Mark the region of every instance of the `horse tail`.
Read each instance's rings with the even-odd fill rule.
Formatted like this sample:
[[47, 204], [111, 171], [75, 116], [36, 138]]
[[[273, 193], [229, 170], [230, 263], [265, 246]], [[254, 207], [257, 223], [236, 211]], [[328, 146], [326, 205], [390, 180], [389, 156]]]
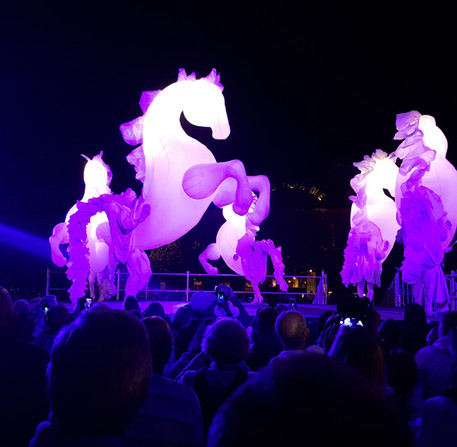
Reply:
[[92, 216], [100, 212], [104, 211], [104, 205], [107, 199], [113, 197], [109, 194], [105, 194], [98, 197], [92, 198], [86, 203], [79, 201], [77, 203], [77, 211], [70, 217], [67, 228], [69, 237], [69, 246], [68, 251], [69, 257], [68, 268], [66, 272], [67, 278], [73, 282], [69, 290], [70, 298], [72, 302], [84, 296], [87, 288], [87, 279], [90, 271], [89, 254], [89, 250], [87, 246], [87, 227]]

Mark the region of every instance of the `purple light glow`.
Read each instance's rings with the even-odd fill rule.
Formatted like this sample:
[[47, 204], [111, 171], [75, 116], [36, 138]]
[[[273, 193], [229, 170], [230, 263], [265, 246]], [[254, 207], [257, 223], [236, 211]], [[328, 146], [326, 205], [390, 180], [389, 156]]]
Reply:
[[47, 240], [32, 234], [7, 225], [0, 222], [0, 243], [10, 246], [43, 259], [49, 259], [49, 245]]

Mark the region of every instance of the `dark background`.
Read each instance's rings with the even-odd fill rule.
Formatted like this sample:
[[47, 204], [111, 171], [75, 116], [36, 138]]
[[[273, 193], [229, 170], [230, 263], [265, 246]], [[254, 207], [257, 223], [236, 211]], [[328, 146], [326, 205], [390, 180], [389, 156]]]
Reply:
[[[125, 157], [131, 149], [121, 138], [119, 125], [140, 115], [138, 103], [142, 91], [163, 88], [175, 81], [180, 67], [205, 77], [213, 67], [220, 71], [232, 133], [226, 141], [212, 141], [208, 132], [190, 129], [222, 161], [239, 157], [250, 174], [266, 174], [276, 189], [272, 194], [272, 210], [258, 237], [270, 238], [283, 247], [287, 274], [296, 274], [310, 266], [328, 272], [330, 288], [337, 288], [349, 223], [349, 181], [358, 171], [351, 165], [379, 147], [390, 153], [399, 144], [393, 140], [396, 114], [415, 109], [434, 116], [449, 141], [448, 159], [455, 165], [457, 144], [455, 103], [456, 13], [452, 2], [433, 2], [421, 7], [410, 2], [366, 2], [365, 6], [342, 2], [319, 2], [319, 5], [294, 2], [173, 2], [129, 2], [118, 6], [116, 2], [2, 2], [0, 9], [0, 283], [30, 297], [44, 292], [46, 268], [52, 266], [47, 241], [54, 225], [62, 221], [67, 211], [84, 192], [82, 153], [92, 157], [102, 149], [115, 177], [110, 187], [116, 194], [132, 186], [138, 193], [141, 187]], [[184, 260], [181, 271], [198, 269], [191, 257], [215, 238], [221, 212], [211, 209], [194, 232], [179, 241]], [[17, 246], [23, 236], [11, 234], [12, 229], [34, 236], [22, 248]], [[320, 203], [308, 193], [313, 186], [326, 194]], [[401, 253], [389, 261], [392, 267], [401, 263]], [[291, 189], [288, 184], [303, 185], [301, 192]], [[450, 253], [446, 271], [454, 265]]]

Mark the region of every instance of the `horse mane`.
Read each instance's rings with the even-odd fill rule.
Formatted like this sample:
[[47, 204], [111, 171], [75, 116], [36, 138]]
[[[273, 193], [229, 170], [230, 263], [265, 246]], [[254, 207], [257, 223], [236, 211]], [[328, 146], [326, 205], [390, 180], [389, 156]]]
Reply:
[[[213, 68], [209, 74], [205, 77], [199, 79], [207, 80], [206, 81], [217, 86], [222, 92], [224, 88], [220, 81], [220, 73], [218, 74], [216, 69]], [[197, 81], [195, 71], [188, 75], [187, 74], [184, 68], [180, 68], [178, 75], [177, 82], [186, 81]]]
[[[396, 158], [395, 154], [388, 154], [384, 151], [380, 149], [376, 149], [371, 156], [365, 155], [363, 160], [359, 162], [354, 162], [353, 165], [359, 169], [360, 173], [355, 176], [350, 182], [351, 187], [352, 187], [356, 194], [363, 193], [366, 186], [366, 179], [369, 174], [373, 171], [377, 162], [387, 159], [391, 159], [394, 163]], [[354, 195], [349, 198], [354, 202]]]

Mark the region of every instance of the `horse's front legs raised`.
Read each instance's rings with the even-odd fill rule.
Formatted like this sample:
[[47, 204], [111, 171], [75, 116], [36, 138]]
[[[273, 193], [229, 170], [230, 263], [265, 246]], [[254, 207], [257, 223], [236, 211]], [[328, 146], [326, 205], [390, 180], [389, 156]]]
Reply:
[[233, 204], [233, 211], [239, 215], [245, 215], [249, 210], [253, 199], [250, 185], [245, 170], [243, 163], [239, 160], [232, 160], [227, 162], [217, 163], [199, 164], [188, 169], [184, 175], [182, 185], [185, 192], [189, 197], [196, 199], [204, 199], [214, 194], [223, 181], [231, 178], [235, 179], [236, 183], [235, 200]]
[[[271, 191], [269, 179], [263, 175], [256, 176], [247, 176], [250, 190], [259, 193], [253, 211], [249, 214], [249, 219], [252, 224], [258, 226], [265, 220], [269, 213], [270, 207], [270, 193]], [[234, 202], [236, 198], [237, 182], [232, 178], [228, 178], [217, 189], [213, 202], [217, 206], [221, 208]]]
[[217, 247], [216, 243], [211, 243], [198, 257], [199, 261], [207, 273], [211, 275], [218, 275], [218, 268], [209, 263], [208, 260], [215, 261], [220, 259], [221, 255]]

